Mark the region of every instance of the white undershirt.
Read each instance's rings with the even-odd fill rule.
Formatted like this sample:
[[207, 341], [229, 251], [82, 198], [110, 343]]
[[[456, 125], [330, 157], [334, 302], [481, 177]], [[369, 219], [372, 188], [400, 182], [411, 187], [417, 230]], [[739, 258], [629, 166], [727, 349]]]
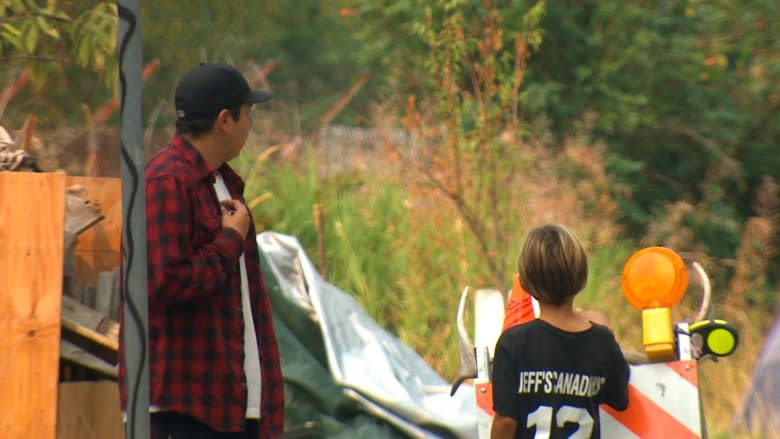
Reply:
[[[244, 322], [244, 351], [245, 355], [244, 366], [248, 395], [246, 418], [259, 419], [260, 415], [261, 372], [255, 327], [252, 315], [252, 309], [249, 295], [248, 278], [244, 254], [242, 253], [240, 260], [242, 307]], [[232, 199], [221, 175], [215, 171], [216, 179], [214, 186], [217, 196], [220, 201]]]

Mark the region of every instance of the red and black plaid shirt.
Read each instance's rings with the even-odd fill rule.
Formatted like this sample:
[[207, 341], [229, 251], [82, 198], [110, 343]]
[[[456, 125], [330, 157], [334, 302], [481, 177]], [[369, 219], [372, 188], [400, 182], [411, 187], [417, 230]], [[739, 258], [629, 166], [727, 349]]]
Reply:
[[[220, 204], [213, 188], [214, 174], [198, 151], [178, 134], [146, 164], [146, 192], [150, 400], [152, 404], [163, 410], [191, 416], [220, 431], [241, 431], [245, 420], [247, 392], [244, 368], [244, 336], [239, 259], [244, 252], [248, 276], [251, 301], [258, 342], [262, 379], [260, 437], [267, 438], [279, 436], [283, 431], [283, 390], [279, 354], [272, 322], [270, 303], [260, 270], [260, 262], [253, 224], [244, 240], [234, 229], [220, 227]], [[243, 200], [244, 181], [225, 163], [219, 170], [233, 198]], [[124, 409], [126, 398], [124, 362], [120, 361], [120, 386]]]

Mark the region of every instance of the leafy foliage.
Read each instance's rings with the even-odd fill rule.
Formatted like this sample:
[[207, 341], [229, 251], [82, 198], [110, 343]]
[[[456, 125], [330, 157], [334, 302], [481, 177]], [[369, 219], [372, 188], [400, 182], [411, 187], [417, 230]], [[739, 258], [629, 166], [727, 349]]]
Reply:
[[0, 5], [0, 59], [6, 67], [13, 66], [17, 69], [32, 68], [34, 79], [41, 85], [49, 75], [63, 72], [65, 66], [74, 66], [101, 74], [106, 84], [113, 87], [117, 82], [117, 62], [115, 58], [117, 34], [116, 3], [107, 1], [61, 2], [54, 0], [47, 0], [43, 6], [36, 1], [14, 0], [1, 0]]
[[768, 80], [767, 72], [777, 72], [780, 59], [777, 43], [768, 39], [766, 31], [775, 26], [779, 12], [775, 2], [715, 2], [681, 1], [654, 3], [583, 1], [576, 7], [567, 2], [550, 2], [541, 26], [548, 31], [538, 53], [529, 60], [527, 86], [529, 116], [546, 118], [557, 139], [568, 134], [588, 113], [594, 138], [603, 140], [608, 147], [615, 181], [629, 186], [631, 192], [619, 194], [626, 224], [632, 227], [632, 233], [641, 234], [643, 229], [666, 215], [665, 206], [682, 199], [697, 206], [697, 224], [689, 224], [705, 252], [724, 259], [733, 256], [741, 222], [752, 215], [752, 192], [765, 174], [778, 178], [778, 155], [769, 153], [768, 145], [776, 145], [777, 133], [771, 121], [778, 118], [777, 83]]
[[[417, 167], [417, 171], [425, 177], [419, 188], [421, 199], [437, 193], [452, 203], [470, 236], [479, 244], [480, 256], [494, 285], [503, 283], [507, 272], [507, 259], [512, 243], [506, 239], [518, 225], [517, 198], [507, 197], [505, 189], [516, 181], [514, 177], [523, 170], [522, 152], [515, 138], [524, 125], [515, 111], [507, 112], [507, 108], [517, 109], [519, 91], [530, 46], [539, 41], [538, 18], [545, 8], [543, 1], [520, 16], [520, 20], [506, 23], [504, 14], [514, 15], [520, 8], [500, 7], [490, 2], [450, 1], [429, 1], [422, 9], [414, 2], [360, 2], [361, 14], [386, 26], [374, 33], [383, 54], [363, 60], [381, 64], [384, 59], [393, 62], [385, 67], [389, 84], [393, 77], [410, 80], [399, 83], [396, 103], [403, 109], [402, 124], [420, 142], [426, 145], [423, 149], [424, 160], [416, 162], [396, 148], [407, 166]], [[410, 46], [419, 48], [405, 55]]]

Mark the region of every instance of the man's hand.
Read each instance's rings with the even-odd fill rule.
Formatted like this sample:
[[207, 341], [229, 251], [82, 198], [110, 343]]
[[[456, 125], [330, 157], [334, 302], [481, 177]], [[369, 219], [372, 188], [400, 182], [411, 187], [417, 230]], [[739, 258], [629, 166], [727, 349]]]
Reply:
[[220, 201], [222, 214], [221, 219], [223, 228], [232, 228], [237, 231], [245, 238], [249, 229], [250, 217], [246, 206], [238, 200], [230, 200]]

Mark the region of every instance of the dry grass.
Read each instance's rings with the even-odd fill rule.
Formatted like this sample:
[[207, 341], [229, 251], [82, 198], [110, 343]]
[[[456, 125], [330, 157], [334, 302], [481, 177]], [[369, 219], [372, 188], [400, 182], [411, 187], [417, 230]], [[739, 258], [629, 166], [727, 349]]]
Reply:
[[[767, 177], [756, 193], [754, 208], [757, 215], [744, 223], [740, 247], [736, 251], [735, 274], [729, 282], [728, 293], [724, 299], [722, 314], [738, 328], [740, 335], [740, 346], [732, 356], [721, 361], [721, 364], [703, 364], [701, 368], [702, 397], [709, 422], [716, 431], [730, 431], [730, 420], [741, 411], [742, 397], [746, 391], [756, 362], [760, 355], [767, 332], [772, 322], [772, 303], [778, 303], [778, 291], [772, 297], [767, 295], [767, 276], [772, 267], [771, 260], [777, 250], [777, 243], [773, 240], [778, 226], [778, 207], [780, 203], [780, 188], [775, 181]], [[771, 437], [780, 437], [779, 432]]]

